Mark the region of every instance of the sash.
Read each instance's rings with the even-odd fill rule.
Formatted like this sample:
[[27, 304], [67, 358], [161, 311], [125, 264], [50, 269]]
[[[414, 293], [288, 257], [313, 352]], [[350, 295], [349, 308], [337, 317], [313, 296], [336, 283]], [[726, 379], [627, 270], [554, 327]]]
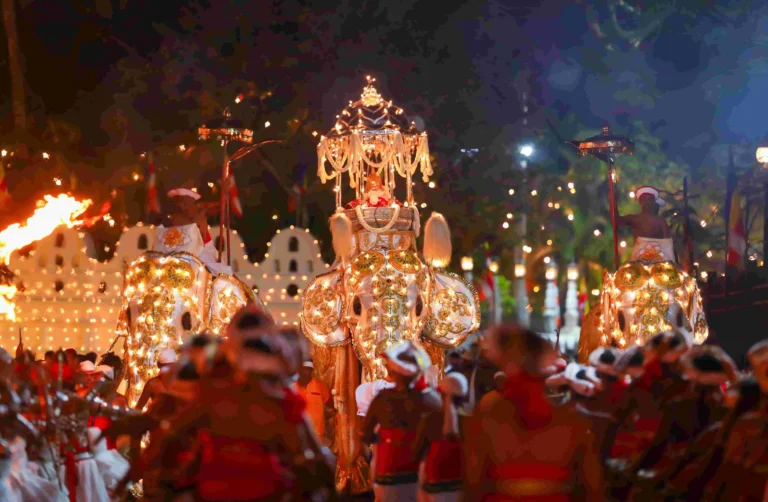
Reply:
[[416, 483], [418, 480], [419, 462], [411, 448], [416, 438], [416, 431], [394, 428], [379, 428], [379, 440], [376, 446], [375, 461], [376, 466], [375, 483], [381, 485], [392, 485]]

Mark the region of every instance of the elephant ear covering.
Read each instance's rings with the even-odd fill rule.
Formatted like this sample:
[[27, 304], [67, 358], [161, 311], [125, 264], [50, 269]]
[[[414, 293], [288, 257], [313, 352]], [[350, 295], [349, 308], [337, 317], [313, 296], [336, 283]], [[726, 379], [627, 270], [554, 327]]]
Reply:
[[330, 220], [330, 228], [332, 235], [332, 244], [337, 258], [346, 261], [351, 251], [352, 245], [352, 221], [343, 213], [339, 212], [332, 216]]
[[452, 251], [450, 230], [444, 217], [438, 213], [433, 213], [426, 224], [424, 234], [424, 246], [423, 253], [427, 264], [442, 268], [446, 267], [450, 263]]

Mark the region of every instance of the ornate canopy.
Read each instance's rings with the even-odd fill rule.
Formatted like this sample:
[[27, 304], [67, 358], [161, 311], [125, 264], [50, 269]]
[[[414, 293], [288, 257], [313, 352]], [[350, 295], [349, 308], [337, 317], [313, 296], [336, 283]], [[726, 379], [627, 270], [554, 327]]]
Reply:
[[[361, 199], [366, 187], [365, 180], [369, 174], [375, 172], [390, 191], [394, 194], [396, 174], [406, 179], [406, 202], [412, 204], [411, 179], [417, 170], [421, 171], [425, 183], [433, 173], [429, 157], [427, 134], [418, 131], [402, 109], [383, 99], [373, 85], [375, 79], [369, 78], [358, 102], [352, 102], [338, 114], [336, 124], [326, 135], [322, 136], [318, 145], [318, 175], [323, 183], [331, 179], [336, 179], [337, 206], [342, 207], [341, 186], [341, 175], [349, 173], [349, 186], [355, 189], [356, 197]], [[326, 170], [326, 162], [331, 168], [330, 172]]]

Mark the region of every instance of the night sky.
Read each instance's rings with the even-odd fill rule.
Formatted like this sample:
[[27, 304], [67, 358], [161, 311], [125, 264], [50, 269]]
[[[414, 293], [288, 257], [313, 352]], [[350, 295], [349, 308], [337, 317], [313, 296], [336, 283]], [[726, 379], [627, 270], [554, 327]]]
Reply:
[[[535, 76], [537, 106], [574, 110], [597, 126], [605, 122], [621, 124], [630, 115], [647, 121], [667, 143], [670, 154], [697, 166], [725, 143], [752, 143], [766, 136], [763, 112], [768, 96], [768, 36], [768, 7], [756, 2], [753, 9], [743, 9], [745, 2], [716, 2], [713, 8], [700, 8], [696, 16], [674, 13], [636, 50], [619, 49], [611, 53], [588, 22], [584, 4], [563, 1], [491, 2], [470, 2], [473, 6], [461, 23], [465, 44], [488, 91], [489, 100], [478, 99], [476, 112], [486, 114], [489, 128], [500, 128], [520, 109], [517, 100], [492, 98], [500, 92], [506, 97], [514, 77], [499, 69], [496, 58], [514, 53]], [[201, 2], [124, 0], [93, 2], [63, 2], [51, 0], [19, 1], [18, 20], [22, 50], [25, 58], [30, 110], [45, 110], [53, 115], [72, 113], [76, 103], [98, 87], [119, 59], [128, 55], [122, 41], [143, 56], [153, 53], [164, 38], [159, 27], [173, 27], [187, 5], [209, 5]], [[618, 103], [610, 97], [627, 89], [650, 94], [632, 103]], [[4, 124], [8, 124], [10, 91], [6, 74], [0, 79]], [[603, 71], [596, 72], [593, 64], [597, 54], [605, 58]], [[605, 10], [603, 2], [590, 2], [598, 19]], [[416, 15], [428, 15], [432, 8], [412, 7]], [[111, 18], [106, 17], [105, 4], [112, 7]], [[210, 7], [209, 16], [225, 15]], [[4, 45], [0, 58], [7, 59]], [[326, 9], [328, 3], [314, 2]]]

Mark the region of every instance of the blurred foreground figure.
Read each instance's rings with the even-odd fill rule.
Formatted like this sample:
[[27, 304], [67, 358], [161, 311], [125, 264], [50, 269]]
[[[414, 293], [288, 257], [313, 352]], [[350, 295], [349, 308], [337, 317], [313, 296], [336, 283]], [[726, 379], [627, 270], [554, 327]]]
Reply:
[[[183, 370], [191, 375], [204, 359], [211, 362], [200, 377], [199, 385], [187, 392], [177, 385], [172, 387], [180, 404], [172, 414], [161, 422], [162, 437], [153, 438], [141, 464], [148, 466], [162, 458], [161, 478], [167, 483], [175, 479], [168, 474], [179, 468], [179, 457], [168, 452], [197, 457], [187, 461], [189, 468], [175, 480], [187, 479], [186, 486], [174, 487], [187, 490], [188, 498], [171, 500], [235, 501], [254, 500], [272, 501], [295, 500], [325, 500], [333, 497], [334, 470], [333, 459], [328, 449], [321, 447], [306, 414], [304, 401], [289, 388], [287, 378], [297, 371], [300, 358], [297, 337], [282, 333], [256, 305], [249, 303], [234, 316], [228, 330], [228, 336], [212, 357], [202, 357], [208, 350], [200, 347], [190, 350], [189, 361]], [[193, 438], [198, 445], [196, 450], [186, 438]], [[177, 382], [189, 380], [180, 374]], [[132, 474], [135, 478], [141, 474], [135, 468]], [[172, 490], [173, 498], [180, 494], [177, 490]]]
[[362, 433], [362, 442], [366, 444], [376, 443], [373, 460], [375, 497], [377, 502], [417, 501], [419, 458], [414, 447], [418, 427], [425, 414], [440, 410], [440, 398], [435, 392], [427, 387], [421, 377], [431, 364], [429, 357], [422, 348], [412, 341], [406, 341], [389, 348], [385, 353], [387, 372], [395, 387], [382, 389], [373, 400], [368, 411]]
[[501, 398], [482, 409], [470, 420], [465, 440], [466, 470], [465, 500], [490, 502], [495, 501], [562, 501], [581, 500], [604, 501], [602, 473], [596, 442], [585, 417], [566, 408], [555, 408], [545, 397], [544, 381], [557, 356], [551, 344], [537, 334], [511, 326], [498, 326], [492, 330], [485, 342], [486, 356], [507, 374], [507, 381]]

